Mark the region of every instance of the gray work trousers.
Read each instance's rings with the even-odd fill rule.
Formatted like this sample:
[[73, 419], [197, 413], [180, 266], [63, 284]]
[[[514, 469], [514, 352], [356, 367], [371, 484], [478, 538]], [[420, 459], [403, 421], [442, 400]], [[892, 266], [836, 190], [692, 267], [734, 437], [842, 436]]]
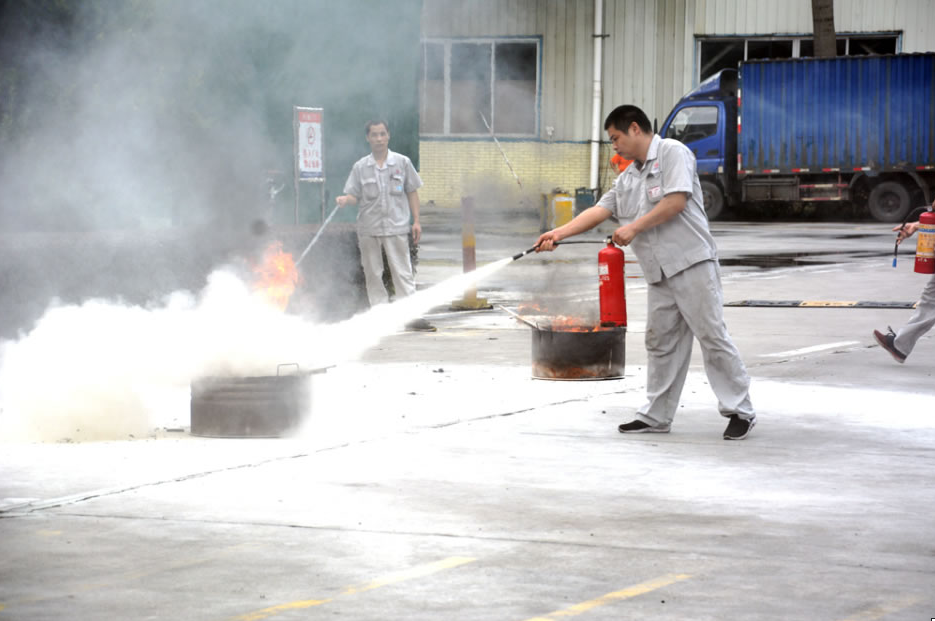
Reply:
[[371, 236], [358, 234], [358, 241], [368, 297], [371, 306], [387, 302], [388, 295], [382, 279], [384, 268], [381, 250], [385, 251], [397, 299], [415, 293], [415, 287], [411, 264], [408, 234], [385, 236]]
[[716, 261], [708, 260], [696, 264], [660, 282], [648, 285], [648, 311], [645, 341], [648, 357], [647, 380], [647, 403], [638, 409], [636, 418], [653, 426], [670, 424], [674, 418], [690, 364], [693, 341], [696, 337], [701, 347], [706, 375], [718, 401], [719, 412], [724, 416], [737, 415], [744, 420], [756, 416], [749, 395], [750, 380], [738, 351], [728, 333], [723, 317], [723, 303], [719, 267]]
[[897, 331], [894, 343], [896, 349], [907, 356], [913, 349], [918, 339], [935, 325], [935, 275], [932, 275], [922, 292], [921, 296], [914, 313], [907, 324]]

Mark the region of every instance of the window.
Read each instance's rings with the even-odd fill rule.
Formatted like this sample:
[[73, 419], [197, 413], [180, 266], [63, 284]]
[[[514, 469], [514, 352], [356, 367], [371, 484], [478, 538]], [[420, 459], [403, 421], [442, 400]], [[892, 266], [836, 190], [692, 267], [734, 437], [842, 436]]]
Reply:
[[[893, 54], [897, 52], [897, 37], [866, 37], [853, 36], [844, 38], [837, 38], [837, 55], [862, 55], [885, 54]], [[812, 56], [814, 47], [811, 38], [800, 42], [800, 56]]]
[[451, 45], [450, 60], [450, 100], [458, 104], [450, 106], [450, 133], [461, 134], [470, 134], [485, 133], [484, 118], [489, 124], [491, 117], [491, 45], [457, 43]]
[[[781, 58], [794, 58], [812, 56], [814, 48], [813, 36], [790, 36], [784, 37], [768, 36], [766, 37], [701, 37], [697, 39], [699, 63], [697, 76], [699, 82], [725, 68], [736, 68], [739, 62], [746, 60]], [[837, 35], [837, 54], [843, 56], [847, 55], [892, 54], [898, 52], [901, 34], [897, 33], [861, 34]]]
[[793, 43], [789, 40], [748, 40], [747, 45], [746, 60], [780, 58], [789, 58], [793, 57]]
[[425, 133], [442, 133], [444, 125], [444, 107], [435, 104], [444, 100], [444, 46], [440, 44], [431, 44], [427, 43], [423, 45], [422, 64], [422, 76], [420, 80], [420, 132]]
[[535, 135], [538, 127], [539, 60], [539, 39], [512, 39], [428, 40], [423, 42], [422, 65], [420, 84], [420, 133], [432, 135], [487, 135], [491, 130], [500, 135]]
[[714, 106], [693, 106], [680, 109], [666, 131], [665, 138], [672, 138], [687, 144], [715, 135], [717, 131], [718, 108]]

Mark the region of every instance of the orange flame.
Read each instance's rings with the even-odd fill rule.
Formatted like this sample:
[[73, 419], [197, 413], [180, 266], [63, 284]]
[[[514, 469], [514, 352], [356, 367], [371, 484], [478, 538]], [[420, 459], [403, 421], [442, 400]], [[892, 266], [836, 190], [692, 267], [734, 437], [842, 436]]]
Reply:
[[518, 306], [518, 311], [519, 315], [535, 316], [533, 322], [538, 324], [544, 330], [549, 330], [557, 332], [593, 332], [602, 330], [602, 326], [598, 325], [588, 325], [584, 318], [566, 315], [551, 315], [547, 309], [533, 302], [524, 302]]
[[291, 254], [283, 252], [281, 242], [275, 240], [264, 251], [262, 262], [253, 268], [256, 279], [254, 283], [255, 289], [272, 305], [284, 311], [299, 281], [300, 277]]
[[564, 315], [556, 315], [549, 318], [547, 323], [542, 327], [558, 332], [591, 332], [600, 330], [601, 326], [597, 325], [591, 326], [584, 325], [584, 320], [579, 317], [575, 317]]

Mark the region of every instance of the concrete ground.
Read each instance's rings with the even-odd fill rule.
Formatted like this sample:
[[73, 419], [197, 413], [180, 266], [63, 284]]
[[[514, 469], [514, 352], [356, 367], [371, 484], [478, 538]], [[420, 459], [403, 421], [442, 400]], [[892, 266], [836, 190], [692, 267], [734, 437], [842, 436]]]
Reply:
[[[728, 443], [697, 350], [671, 434], [623, 436], [616, 429], [642, 402], [645, 383], [645, 284], [628, 278], [627, 367], [622, 380], [579, 382], [542, 381], [530, 378], [530, 329], [500, 310], [549, 297], [591, 313], [597, 304], [596, 246], [580, 245], [517, 260], [479, 284], [479, 295], [495, 305], [491, 311], [451, 312], [439, 306], [429, 316], [438, 333], [391, 333], [362, 356], [314, 377], [312, 414], [299, 436], [279, 439], [210, 439], [189, 435], [187, 400], [167, 403], [149, 437], [98, 442], [0, 442], [0, 621], [58, 619], [289, 620], [293, 619], [526, 620], [578, 617], [582, 620], [911, 620], [935, 618], [935, 380], [935, 332], [923, 338], [905, 365], [897, 364], [873, 342], [870, 331], [906, 322], [910, 309], [727, 306], [725, 319], [750, 371], [758, 423], [748, 440]], [[890, 227], [871, 223], [727, 223], [713, 223], [723, 262], [725, 302], [784, 300], [914, 302], [926, 278], [912, 273], [908, 254], [892, 269]], [[461, 231], [453, 214], [426, 211], [418, 279], [424, 289], [461, 271]], [[482, 212], [477, 235], [477, 262], [488, 263], [530, 247], [539, 231], [538, 217], [520, 214], [497, 218]]]

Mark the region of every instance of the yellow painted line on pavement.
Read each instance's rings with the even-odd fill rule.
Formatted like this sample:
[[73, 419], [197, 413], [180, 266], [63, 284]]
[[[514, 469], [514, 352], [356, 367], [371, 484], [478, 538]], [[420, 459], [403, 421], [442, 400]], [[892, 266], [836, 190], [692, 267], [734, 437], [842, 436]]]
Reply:
[[548, 621], [556, 618], [576, 616], [601, 606], [617, 601], [634, 597], [683, 580], [690, 578], [690, 574], [667, 574], [657, 578], [613, 592], [604, 595], [598, 598], [577, 604], [561, 610], [552, 612], [544, 616], [531, 618], [526, 621]]
[[449, 558], [392, 573], [362, 585], [345, 587], [338, 596], [332, 598], [301, 600], [273, 606], [232, 618], [231, 621], [259, 621], [283, 612], [309, 608], [328, 603], [341, 596], [351, 595], [365, 592], [389, 585], [429, 575], [476, 561], [476, 558], [464, 557], [449, 557]]
[[890, 614], [904, 609], [920, 601], [921, 597], [907, 596], [892, 602], [885, 603], [860, 612], [839, 621], [874, 621], [882, 618]]
[[802, 301], [799, 306], [804, 307], [851, 307], [857, 305], [858, 301]]
[[388, 585], [432, 574], [442, 570], [449, 569], [475, 561], [475, 558], [465, 557], [450, 557], [450, 558], [393, 573], [373, 581], [365, 585], [348, 587], [340, 594], [347, 595], [364, 592]]
[[304, 609], [320, 605], [332, 601], [332, 598], [320, 600], [301, 600], [270, 607], [233, 618], [235, 621], [258, 621], [275, 615], [287, 611]]

